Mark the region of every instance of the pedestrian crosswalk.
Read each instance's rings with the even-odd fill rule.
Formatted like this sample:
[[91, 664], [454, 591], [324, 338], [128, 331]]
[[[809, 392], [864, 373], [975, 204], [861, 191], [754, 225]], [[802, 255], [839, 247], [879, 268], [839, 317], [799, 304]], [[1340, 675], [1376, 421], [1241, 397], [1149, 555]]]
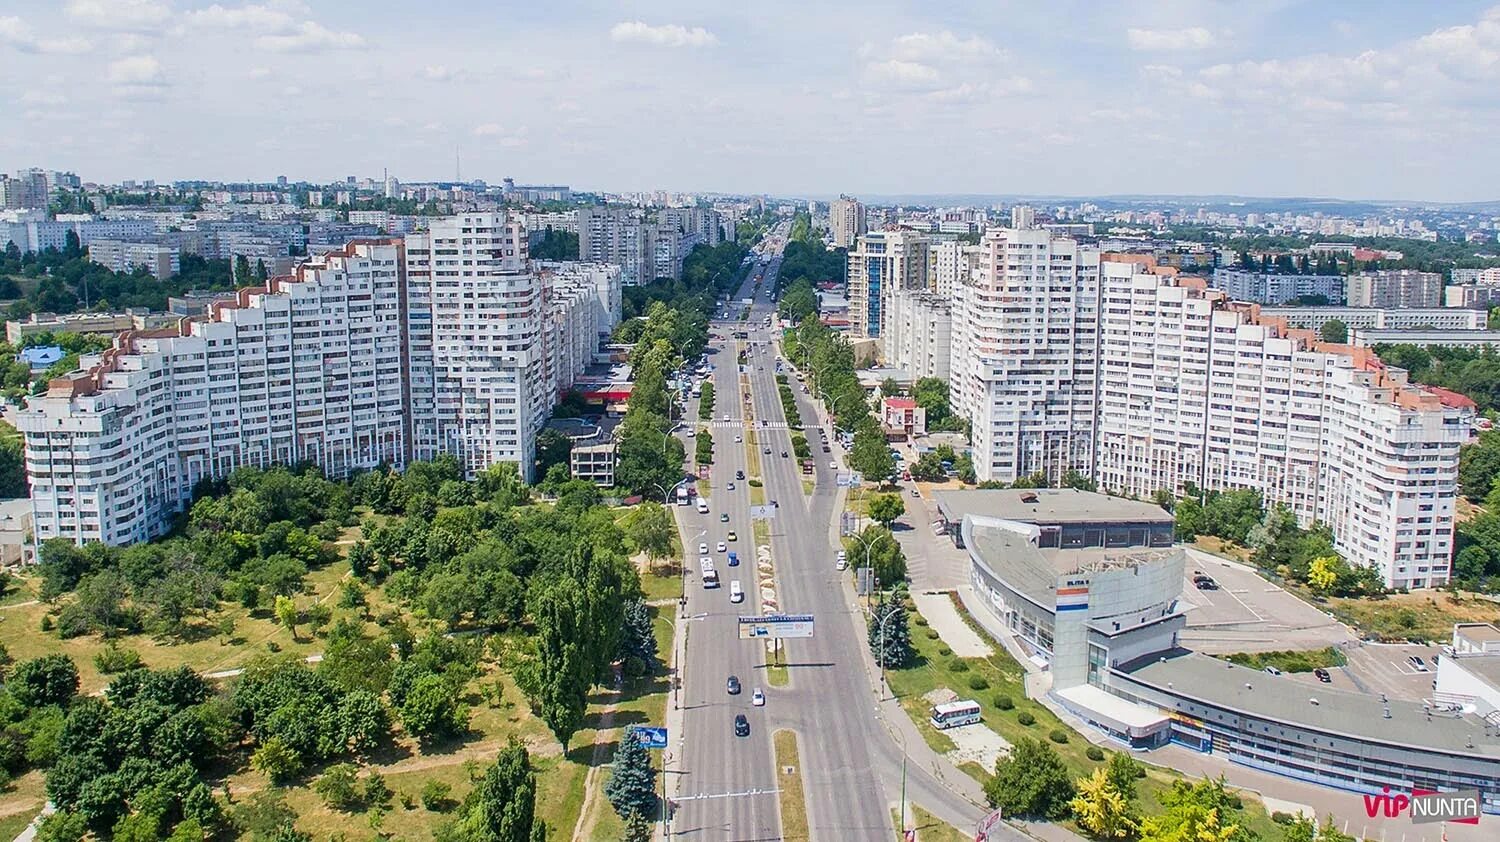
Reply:
[[[717, 429], [725, 429], [729, 428], [738, 429], [746, 429], [748, 424], [742, 419], [732, 419], [728, 422], [720, 420], [712, 422], [710, 426]], [[788, 424], [784, 422], [770, 422], [763, 425], [757, 422], [753, 425], [752, 429], [774, 429], [785, 430], [790, 428]]]

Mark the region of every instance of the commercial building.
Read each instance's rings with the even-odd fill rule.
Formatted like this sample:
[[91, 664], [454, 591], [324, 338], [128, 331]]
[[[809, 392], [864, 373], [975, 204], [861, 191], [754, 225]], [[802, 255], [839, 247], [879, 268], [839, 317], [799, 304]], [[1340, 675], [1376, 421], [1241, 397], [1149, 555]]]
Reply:
[[886, 334], [881, 338], [885, 364], [908, 371], [913, 378], [930, 378], [949, 379], [951, 372], [952, 316], [952, 298], [941, 294], [916, 290], [901, 290], [891, 295]]
[[22, 320], [10, 320], [6, 322], [6, 340], [13, 345], [22, 345], [27, 337], [43, 334], [76, 333], [81, 334], [109, 334], [131, 329], [142, 330], [163, 326], [172, 321], [170, 314], [153, 314], [148, 311], [132, 309], [122, 313], [83, 313], [59, 315], [48, 313], [34, 313]]
[[832, 243], [835, 248], [851, 248], [855, 243], [857, 238], [867, 233], [866, 209], [858, 200], [842, 195], [840, 198], [829, 203], [829, 218]]
[[87, 247], [89, 260], [116, 272], [131, 273], [139, 267], [157, 279], [168, 279], [180, 270], [180, 258], [175, 248], [150, 242], [133, 242], [100, 239], [92, 241]]
[[968, 552], [976, 612], [986, 613], [985, 626], [1003, 628], [1032, 658], [1046, 663], [1051, 700], [1132, 749], [1150, 749], [1172, 742], [1262, 771], [1357, 792], [1481, 789], [1485, 812], [1500, 813], [1500, 744], [1488, 700], [1470, 684], [1452, 684], [1459, 692], [1443, 696], [1442, 668], [1469, 678], [1500, 662], [1500, 633], [1489, 626], [1465, 626], [1440, 667], [1438, 697], [1421, 704], [1316, 685], [1185, 651], [1178, 642], [1186, 621], [1179, 600], [1185, 572], [1183, 550], [1173, 545], [1171, 515], [1148, 504], [1065, 489], [935, 493], [948, 533]]
[[213, 303], [205, 316], [183, 319], [167, 330], [124, 330], [109, 351], [82, 359], [80, 370], [56, 380], [20, 414], [39, 536], [125, 544], [161, 535], [189, 499], [194, 483], [246, 465], [313, 463], [335, 477], [360, 468], [453, 454], [470, 474], [505, 461], [532, 477], [536, 436], [557, 396], [591, 362], [593, 350], [619, 317], [618, 271], [615, 267], [564, 265], [535, 269], [527, 258], [524, 230], [500, 213], [473, 213], [432, 221], [430, 230], [406, 238], [359, 241], [301, 264], [292, 276], [272, 278], [266, 288], [240, 289], [233, 301]]
[[1270, 304], [1285, 304], [1304, 297], [1320, 296], [1331, 304], [1343, 304], [1345, 300], [1345, 278], [1340, 275], [1269, 274], [1222, 267], [1214, 270], [1211, 286], [1225, 291], [1233, 300]]
[[879, 338], [886, 327], [887, 315], [885, 311], [891, 297], [898, 290], [926, 290], [928, 286], [928, 240], [917, 232], [906, 230], [873, 231], [859, 236], [847, 255], [847, 284], [852, 334], [862, 338]]
[[1144, 261], [1107, 260], [1103, 265], [1097, 451], [1093, 474], [1102, 489], [1145, 498], [1164, 488], [1179, 494], [1190, 484], [1203, 489], [1256, 488], [1268, 503], [1285, 503], [1305, 526], [1320, 521], [1332, 528], [1338, 550], [1350, 563], [1372, 567], [1389, 587], [1426, 587], [1446, 583], [1452, 549], [1458, 454], [1474, 415], [1473, 403], [1455, 395], [1424, 390], [1408, 384], [1404, 370], [1386, 368], [1371, 351], [1320, 343], [1312, 332], [1295, 330], [1196, 282]]
[[953, 308], [951, 393], [954, 410], [971, 421], [977, 479], [1008, 482], [1040, 472], [1055, 485], [1072, 469], [1087, 475], [1091, 471], [1098, 357], [1099, 251], [1035, 228], [990, 229], [981, 241], [969, 275], [956, 287]]
[[1485, 328], [1488, 315], [1482, 311], [1437, 307], [1391, 309], [1378, 307], [1278, 307], [1266, 306], [1258, 309], [1262, 317], [1283, 319], [1289, 327], [1319, 331], [1327, 321], [1338, 320], [1351, 329], [1377, 329], [1400, 330], [1423, 328], [1446, 330], [1477, 330]]
[[1402, 269], [1382, 269], [1355, 273], [1348, 277], [1346, 287], [1346, 303], [1352, 307], [1405, 308], [1439, 308], [1443, 302], [1443, 277], [1441, 273]]

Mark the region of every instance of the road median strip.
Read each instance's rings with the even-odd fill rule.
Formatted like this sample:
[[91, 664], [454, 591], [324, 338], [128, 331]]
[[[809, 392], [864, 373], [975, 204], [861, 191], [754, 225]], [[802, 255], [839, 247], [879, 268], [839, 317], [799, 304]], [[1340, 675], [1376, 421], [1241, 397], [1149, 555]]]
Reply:
[[782, 839], [791, 842], [810, 839], [810, 829], [803, 787], [796, 732], [783, 729], [775, 732], [774, 741], [777, 770], [778, 799], [782, 828]]

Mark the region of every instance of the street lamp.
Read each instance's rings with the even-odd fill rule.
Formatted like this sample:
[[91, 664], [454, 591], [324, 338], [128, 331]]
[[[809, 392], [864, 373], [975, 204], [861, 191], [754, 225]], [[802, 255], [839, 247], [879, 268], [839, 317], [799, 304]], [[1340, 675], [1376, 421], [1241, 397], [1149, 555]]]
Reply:
[[[898, 616], [893, 604], [879, 624], [878, 630], [880, 642], [879, 649], [879, 657], [881, 673], [881, 700], [884, 700], [884, 695], [886, 688], [886, 667], [885, 663], [886, 649], [886, 625], [892, 617]], [[884, 599], [881, 604], [885, 604]]]
[[867, 606], [873, 602], [872, 595], [873, 591], [878, 584], [878, 579], [874, 574], [873, 568], [871, 562], [871, 552], [874, 546], [877, 542], [885, 537], [885, 533], [878, 535], [873, 539], [869, 540], [857, 533], [853, 533], [849, 536], [859, 541], [866, 553], [866, 563], [865, 567], [871, 571], [870, 574], [872, 587], [870, 592], [867, 592]]

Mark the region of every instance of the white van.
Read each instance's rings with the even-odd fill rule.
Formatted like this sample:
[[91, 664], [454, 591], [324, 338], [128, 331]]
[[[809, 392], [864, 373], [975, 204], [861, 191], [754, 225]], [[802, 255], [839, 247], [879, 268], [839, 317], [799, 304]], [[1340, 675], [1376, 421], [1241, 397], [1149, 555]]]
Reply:
[[744, 601], [744, 594], [740, 584], [739, 580], [732, 580], [730, 584], [729, 594], [731, 603], [739, 603]]
[[697, 501], [697, 512], [700, 514], [708, 514], [710, 510], [706, 500], [700, 497]]

